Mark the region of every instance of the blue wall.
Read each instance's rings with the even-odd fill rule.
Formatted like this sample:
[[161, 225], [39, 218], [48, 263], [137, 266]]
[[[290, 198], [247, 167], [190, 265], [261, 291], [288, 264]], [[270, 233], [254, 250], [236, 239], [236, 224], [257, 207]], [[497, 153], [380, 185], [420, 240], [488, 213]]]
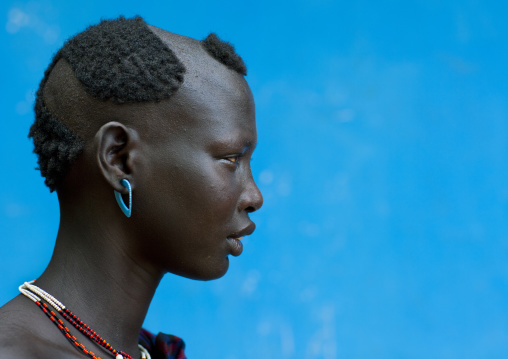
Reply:
[[175, 333], [187, 341], [189, 358], [508, 358], [508, 37], [507, 6], [503, 2], [466, 0], [388, 1], [235, 1], [153, 2], [88, 0], [78, 4], [62, 0], [4, 1], [0, 4], [1, 78], [0, 161], [0, 305], [15, 295], [20, 282], [37, 277], [49, 260], [58, 224], [58, 200], [43, 185], [26, 135], [32, 120], [33, 94], [51, 57], [66, 38], [104, 17], [140, 14], [151, 24], [185, 35], [201, 38], [212, 30], [233, 43], [249, 65], [249, 80], [257, 102], [259, 142], [252, 166], [266, 201], [262, 210], [252, 216], [259, 226], [255, 234], [246, 240], [244, 255], [231, 261], [231, 269], [224, 278], [211, 282], [196, 282], [168, 275], [160, 286], [145, 324], [150, 330]]

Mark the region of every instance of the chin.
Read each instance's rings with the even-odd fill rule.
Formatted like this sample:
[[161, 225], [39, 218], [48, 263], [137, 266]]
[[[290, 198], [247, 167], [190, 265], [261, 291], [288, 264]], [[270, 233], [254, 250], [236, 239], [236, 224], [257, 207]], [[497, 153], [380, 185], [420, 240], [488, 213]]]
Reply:
[[208, 281], [221, 278], [227, 273], [229, 266], [229, 260], [226, 256], [226, 260], [219, 264], [217, 263], [213, 263], [208, 265], [204, 265], [198, 268], [193, 268], [190, 270], [186, 270], [176, 271], [170, 270], [171, 273], [190, 279], [204, 281]]

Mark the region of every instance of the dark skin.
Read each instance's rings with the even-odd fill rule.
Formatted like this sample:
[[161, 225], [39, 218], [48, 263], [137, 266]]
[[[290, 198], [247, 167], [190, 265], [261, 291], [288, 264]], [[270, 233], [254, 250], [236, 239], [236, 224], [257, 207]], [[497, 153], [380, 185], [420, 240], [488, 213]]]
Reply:
[[[138, 359], [138, 334], [155, 291], [163, 275], [168, 272], [194, 279], [207, 280], [218, 278], [225, 274], [229, 265], [228, 255], [240, 255], [241, 246], [236, 238], [251, 233], [255, 228], [248, 215], [262, 206], [262, 197], [252, 177], [250, 161], [257, 139], [253, 98], [249, 88], [243, 77], [210, 57], [195, 40], [183, 37], [155, 28], [150, 28], [164, 41], [168, 43], [187, 68], [184, 84], [172, 98], [156, 103], [118, 105], [93, 99], [80, 88], [69, 67], [63, 60], [54, 69], [44, 93], [46, 102], [51, 111], [86, 141], [85, 151], [72, 166], [61, 187], [57, 190], [61, 213], [60, 224], [54, 252], [49, 265], [36, 284], [60, 300], [115, 347]], [[0, 358], [85, 358], [64, 337], [32, 301], [20, 295], [0, 309]], [[119, 181], [129, 179], [133, 189], [133, 209], [131, 218], [125, 217], [114, 200], [113, 190], [128, 194]], [[75, 334], [78, 341], [104, 358], [109, 357], [83, 336]]]

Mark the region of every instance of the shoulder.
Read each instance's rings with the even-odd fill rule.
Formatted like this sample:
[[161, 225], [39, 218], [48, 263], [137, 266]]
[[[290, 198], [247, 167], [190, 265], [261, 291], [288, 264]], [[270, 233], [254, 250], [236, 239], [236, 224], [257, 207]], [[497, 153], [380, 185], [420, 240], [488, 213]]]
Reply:
[[53, 341], [47, 334], [47, 326], [36, 319], [40, 317], [39, 313], [34, 316], [31, 307], [27, 307], [25, 301], [21, 301], [17, 297], [0, 308], [0, 359], [38, 358], [43, 359], [48, 358], [61, 359], [83, 358], [72, 347], [66, 346], [62, 346], [59, 340]]
[[[20, 359], [20, 358], [45, 359], [49, 358], [56, 359], [82, 359], [83, 357], [75, 350], [71, 347], [65, 348], [37, 336], [29, 335], [23, 337], [11, 336], [10, 337], [2, 334], [0, 337], [0, 358], [5, 359]], [[0, 331], [4, 330], [3, 325], [0, 325]]]

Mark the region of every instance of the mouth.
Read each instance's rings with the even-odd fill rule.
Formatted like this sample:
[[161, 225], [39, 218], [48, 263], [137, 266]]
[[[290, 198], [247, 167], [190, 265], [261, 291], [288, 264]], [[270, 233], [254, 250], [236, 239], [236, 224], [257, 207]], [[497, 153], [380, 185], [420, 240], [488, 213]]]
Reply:
[[231, 255], [235, 256], [239, 256], [243, 251], [243, 244], [241, 241], [244, 237], [253, 233], [255, 229], [255, 225], [252, 221], [248, 226], [241, 230], [233, 233], [227, 237], [228, 245], [229, 243], [230, 251]]

